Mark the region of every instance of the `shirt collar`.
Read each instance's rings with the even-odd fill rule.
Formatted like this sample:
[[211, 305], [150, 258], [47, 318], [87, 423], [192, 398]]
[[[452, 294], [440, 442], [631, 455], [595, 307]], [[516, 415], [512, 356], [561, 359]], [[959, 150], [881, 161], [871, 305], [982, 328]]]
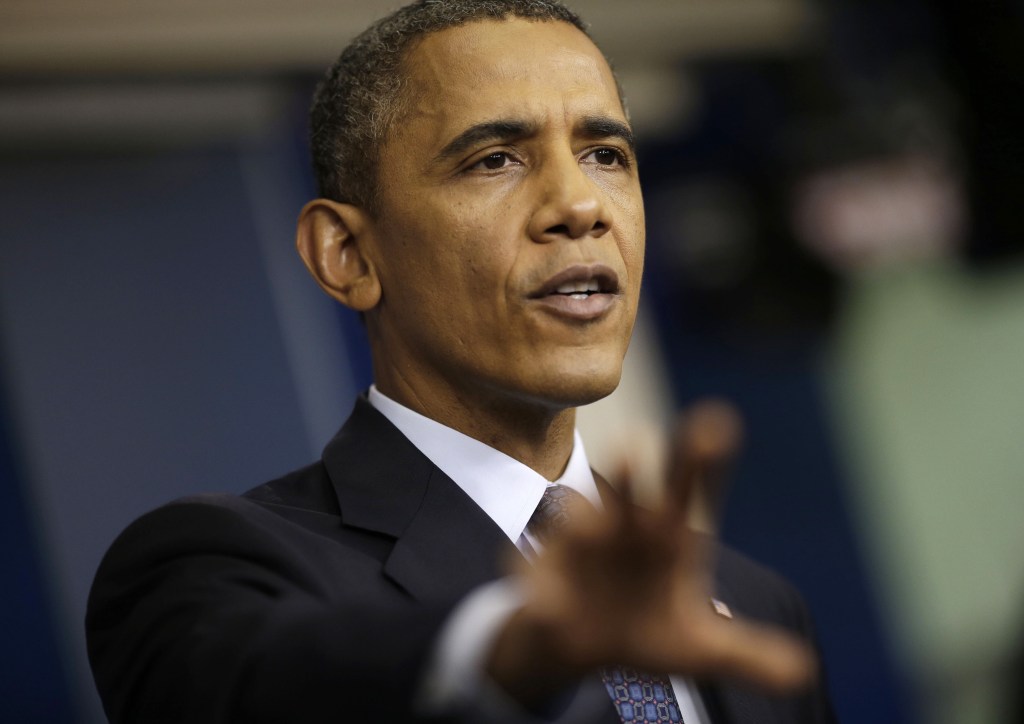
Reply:
[[[513, 543], [518, 543], [547, 486], [553, 484], [526, 465], [479, 441], [420, 414], [389, 398], [371, 384], [368, 401], [405, 435], [416, 448], [449, 477], [502, 529]], [[574, 431], [573, 449], [564, 473], [555, 483], [573, 488], [597, 507], [601, 506], [600, 496], [578, 431]]]

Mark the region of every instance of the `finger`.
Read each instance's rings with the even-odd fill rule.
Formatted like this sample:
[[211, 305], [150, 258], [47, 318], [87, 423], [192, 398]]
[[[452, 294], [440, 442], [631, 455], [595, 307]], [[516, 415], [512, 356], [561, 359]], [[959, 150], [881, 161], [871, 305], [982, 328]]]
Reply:
[[677, 427], [668, 470], [668, 501], [678, 515], [686, 514], [697, 495], [703, 500], [717, 503], [730, 462], [738, 450], [742, 434], [741, 418], [733, 405], [720, 400], [708, 399], [695, 403], [683, 415]]
[[664, 508], [671, 524], [675, 525], [676, 521], [684, 519], [696, 483], [697, 473], [688, 453], [689, 443], [689, 420], [684, 412], [677, 421], [669, 447], [669, 460], [666, 469], [666, 486], [664, 500]]
[[632, 467], [628, 459], [623, 457], [616, 466], [613, 478], [613, 487], [618, 494], [618, 502], [628, 505], [632, 505], [634, 501], [635, 488]]
[[605, 519], [613, 528], [621, 530], [634, 524], [636, 511], [636, 492], [635, 481], [632, 466], [627, 458], [622, 458], [616, 467], [616, 471], [613, 477], [613, 487], [617, 494], [603, 500], [605, 511]]
[[707, 528], [711, 530], [716, 529], [731, 467], [739, 452], [743, 437], [743, 424], [741, 414], [735, 406], [726, 401], [709, 399], [697, 405], [692, 413], [692, 456], [698, 469], [698, 480], [694, 495]]
[[733, 676], [774, 691], [790, 692], [809, 685], [816, 678], [817, 660], [811, 647], [794, 636], [782, 630], [737, 619], [719, 620], [712, 625], [705, 627], [707, 660], [702, 666], [707, 674]]

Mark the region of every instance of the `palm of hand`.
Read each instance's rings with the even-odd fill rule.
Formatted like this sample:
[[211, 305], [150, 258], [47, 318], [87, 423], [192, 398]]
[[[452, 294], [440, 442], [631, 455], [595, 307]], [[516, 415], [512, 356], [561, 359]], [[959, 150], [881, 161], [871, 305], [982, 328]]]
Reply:
[[772, 689], [790, 689], [810, 681], [815, 667], [812, 655], [805, 644], [773, 628], [718, 616], [711, 605], [711, 538], [689, 528], [686, 521], [695, 486], [718, 473], [737, 443], [738, 432], [735, 428], [722, 432], [722, 421], [695, 414], [681, 427], [669, 472], [666, 502], [656, 510], [645, 510], [632, 503], [628, 475], [621, 475], [617, 485], [623, 494], [606, 498], [604, 512], [585, 505], [577, 506], [559, 535], [548, 542], [544, 554], [532, 564], [520, 566], [528, 593], [525, 615], [549, 637], [547, 644], [569, 669], [583, 672], [607, 665], [624, 665], [643, 670], [700, 676], [713, 675], [737, 676]]

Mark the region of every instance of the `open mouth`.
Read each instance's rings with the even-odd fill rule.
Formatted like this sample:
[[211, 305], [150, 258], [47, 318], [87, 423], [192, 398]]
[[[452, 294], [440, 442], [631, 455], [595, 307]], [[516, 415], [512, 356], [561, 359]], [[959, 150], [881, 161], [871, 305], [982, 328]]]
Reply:
[[600, 284], [595, 278], [590, 280], [567, 283], [560, 286], [555, 290], [555, 294], [568, 296], [575, 299], [587, 299], [591, 294], [601, 293]]
[[585, 300], [594, 295], [601, 294], [618, 294], [619, 290], [618, 277], [612, 269], [603, 265], [595, 265], [587, 266], [579, 265], [568, 268], [557, 274], [545, 282], [531, 297], [538, 298], [553, 296], [562, 296], [579, 300]]
[[617, 274], [607, 266], [597, 264], [593, 265], [577, 265], [566, 269], [547, 280], [530, 297], [556, 316], [575, 321], [589, 322], [604, 317], [615, 305], [620, 296], [621, 291]]

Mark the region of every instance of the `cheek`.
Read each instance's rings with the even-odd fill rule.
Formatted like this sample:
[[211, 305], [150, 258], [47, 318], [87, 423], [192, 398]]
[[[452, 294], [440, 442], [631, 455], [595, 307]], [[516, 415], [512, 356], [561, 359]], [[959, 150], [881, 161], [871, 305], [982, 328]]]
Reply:
[[518, 255], [521, 250], [520, 245], [515, 243], [507, 229], [497, 228], [495, 224], [481, 223], [466, 224], [464, 221], [446, 254], [447, 263], [458, 269], [464, 287], [473, 292], [476, 300], [483, 305], [493, 300], [504, 299], [511, 286]]
[[633, 286], [639, 286], [641, 276], [644, 263], [645, 249], [645, 228], [644, 219], [642, 213], [637, 217], [629, 218], [624, 229], [620, 224], [619, 246], [621, 256], [630, 276], [630, 281]]
[[637, 233], [637, 240], [627, 246], [623, 254], [625, 263], [633, 276], [636, 284], [639, 285], [644, 263], [645, 249], [645, 244], [643, 235], [644, 229], [640, 228]]
[[645, 218], [643, 198], [638, 181], [634, 178], [619, 184], [610, 184], [606, 187], [607, 199], [613, 212], [615, 225], [620, 229], [622, 239], [627, 243], [638, 246], [642, 249], [644, 240]]

